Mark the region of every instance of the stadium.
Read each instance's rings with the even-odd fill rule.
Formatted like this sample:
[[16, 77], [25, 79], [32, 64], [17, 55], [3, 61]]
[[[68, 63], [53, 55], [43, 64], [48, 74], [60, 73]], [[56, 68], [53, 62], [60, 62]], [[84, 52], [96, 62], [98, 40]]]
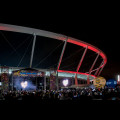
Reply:
[[0, 38], [1, 42], [0, 45], [0, 49], [1, 53], [0, 54], [1, 58], [0, 63], [0, 88], [2, 91], [17, 90], [59, 90], [63, 88], [72, 88], [87, 87], [93, 84], [93, 79], [99, 76], [107, 62], [107, 58], [104, 52], [96, 47], [92, 45], [81, 40], [64, 35], [43, 30], [32, 28], [20, 26], [4, 24], [0, 24]]

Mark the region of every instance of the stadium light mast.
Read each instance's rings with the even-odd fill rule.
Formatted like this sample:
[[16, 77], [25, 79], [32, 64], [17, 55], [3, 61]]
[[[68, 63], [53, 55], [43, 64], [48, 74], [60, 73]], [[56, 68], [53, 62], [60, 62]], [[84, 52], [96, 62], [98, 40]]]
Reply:
[[36, 35], [37, 34], [33, 33], [34, 36], [32, 49], [31, 54], [30, 65], [30, 69], [32, 67], [32, 63], [33, 59], [34, 51], [36, 39]]

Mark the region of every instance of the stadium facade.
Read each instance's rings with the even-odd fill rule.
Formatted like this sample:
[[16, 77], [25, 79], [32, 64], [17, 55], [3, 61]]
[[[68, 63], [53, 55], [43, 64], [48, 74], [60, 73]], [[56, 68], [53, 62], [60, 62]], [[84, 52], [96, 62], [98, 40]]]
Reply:
[[[24, 68], [12, 66], [13, 67], [9, 66], [10, 67], [2, 66], [0, 67], [1, 85], [0, 85], [2, 90], [5, 84], [7, 85], [6, 89], [16, 89], [14, 85], [14, 79], [18, 80], [18, 81], [23, 78], [28, 79], [25, 77], [29, 77], [29, 78], [33, 77], [36, 79], [32, 80], [37, 82], [34, 82], [34, 86], [36, 85], [35, 89], [56, 89], [58, 90], [63, 87], [63, 80], [68, 79], [69, 83], [67, 86], [68, 87], [76, 87], [89, 86], [92, 82], [94, 78], [99, 76], [101, 73], [104, 67], [107, 62], [107, 58], [103, 51], [92, 45], [77, 39], [67, 36], [55, 33], [37, 29], [19, 26], [13, 25], [4, 24], [0, 24], [0, 30], [3, 31], [8, 31], [22, 33], [29, 34], [33, 35], [33, 40], [31, 52], [30, 63], [29, 68]], [[34, 52], [36, 40], [36, 36], [43, 36], [43, 37], [55, 39], [63, 41], [64, 43], [59, 59], [56, 69], [49, 69], [33, 68], [32, 65], [33, 60], [34, 56]], [[60, 67], [66, 47], [67, 43], [76, 44], [74, 45], [80, 46], [84, 48], [84, 50], [82, 54], [78, 64], [75, 71], [71, 71], [65, 70], [60, 69]], [[83, 72], [79, 72], [79, 70], [81, 67], [83, 63], [85, 57], [89, 49], [91, 51], [97, 54], [91, 66], [89, 66], [89, 71]], [[99, 57], [101, 57], [102, 61], [97, 68], [94, 69], [94, 67]], [[20, 74], [16, 74], [17, 71]], [[32, 71], [37, 70], [34, 72]], [[42, 75], [40, 74], [43, 73]], [[17, 76], [16, 78], [14, 77]], [[39, 84], [38, 82], [39, 80]]]

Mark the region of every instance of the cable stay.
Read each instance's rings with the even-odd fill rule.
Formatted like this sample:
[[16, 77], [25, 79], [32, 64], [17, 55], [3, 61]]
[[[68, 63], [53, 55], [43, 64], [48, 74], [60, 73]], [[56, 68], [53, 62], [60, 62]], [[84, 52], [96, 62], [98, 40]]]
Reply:
[[48, 69], [56, 65], [58, 65], [58, 63], [55, 64], [48, 67], [46, 68]]
[[[65, 68], [72, 65], [76, 63], [76, 62], [73, 63], [63, 67], [61, 68]], [[55, 64], [47, 68], [48, 69], [52, 67], [53, 66], [57, 65], [58, 63]]]
[[[87, 56], [87, 58], [85, 58], [87, 61], [84, 65], [84, 67], [88, 65], [88, 63], [89, 65], [91, 61], [92, 60], [88, 60], [88, 58], [91, 59], [89, 58], [96, 55], [97, 54], [92, 54], [94, 55]], [[83, 61], [84, 63], [84, 60]]]
[[32, 41], [32, 38], [30, 42], [30, 43], [29, 43], [27, 48], [26, 49], [26, 50], [23, 55], [20, 61], [21, 62], [19, 62], [17, 67], [19, 67], [21, 63], [27, 52], [29, 47]]
[[[24, 40], [23, 41], [23, 42], [16, 47], [16, 50], [22, 46], [31, 36], [26, 36], [28, 37]], [[15, 52], [13, 51], [11, 54], [13, 54]]]
[[45, 57], [36, 65], [33, 67], [37, 67], [39, 65], [47, 58], [59, 47], [64, 43], [62, 41], [62, 43], [58, 45], [55, 49], [52, 49], [54, 50], [49, 53], [51, 54], [49, 54]]
[[78, 63], [76, 62], [74, 62], [70, 64], [60, 68], [62, 69], [68, 67], [74, 64], [75, 66], [75, 63]]
[[[67, 57], [62, 60], [62, 62], [65, 61], [67, 59], [73, 56], [85, 48], [82, 48], [73, 53], [74, 53]], [[48, 70], [50, 68], [58, 64], [58, 63], [55, 64], [48, 67], [47, 67]], [[87, 57], [87, 59], [97, 54], [94, 54]], [[86, 63], [84, 67], [87, 66], [89, 64], [89, 62]], [[72, 64], [68, 65], [69, 67], [70, 65], [74, 64], [73, 62]], [[63, 68], [67, 66], [61, 67]], [[75, 62], [76, 63], [76, 62]]]
[[[63, 59], [62, 62], [69, 58], [73, 56], [77, 53], [84, 49], [85, 48], [82, 48], [78, 50], [69, 56]], [[57, 63], [53, 65], [46, 68], [49, 68], [58, 64], [59, 63]]]
[[[99, 68], [100, 67], [97, 68], [92, 70], [91, 73], [98, 70]], [[100, 68], [102, 66], [101, 64]], [[85, 72], [88, 73], [90, 72]], [[101, 57], [100, 59], [102, 59]]]
[[[20, 48], [31, 36], [29, 36], [24, 40], [23, 41], [23, 42], [16, 47], [16, 50]], [[16, 51], [12, 51], [9, 55], [10, 56], [6, 56], [7, 58], [5, 59], [7, 59]]]
[[85, 48], [82, 48], [78, 50], [69, 56], [63, 59], [62, 62], [69, 58], [73, 56]]
[[1, 30], [0, 32], [3, 37], [11, 47], [16, 53], [17, 51], [16, 50], [6, 37]]
[[[93, 70], [92, 69], [91, 73], [98, 70], [100, 68], [97, 68]], [[88, 73], [90, 72], [85, 72]]]
[[[91, 57], [91, 56], [95, 56], [97, 54], [92, 54], [94, 55], [91, 55], [86, 58], [87, 62], [83, 63], [81, 67], [83, 68], [81, 68], [83, 72], [84, 71], [89, 71], [87, 70], [89, 65], [93, 63], [91, 63], [91, 60], [87, 59]], [[87, 73], [89, 72], [84, 72]], [[94, 70], [93, 69], [93, 71], [94, 71]]]
[[68, 70], [71, 71], [77, 68], [75, 67]]
[[[74, 60], [75, 61], [70, 64], [62, 67], [60, 68], [62, 69], [68, 67], [72, 65], [75, 65], [77, 63], [78, 65], [77, 58]], [[81, 51], [83, 49], [78, 50]], [[76, 67], [78, 66], [74, 67], [74, 68], [78, 68]], [[77, 52], [78, 52], [78, 51], [77, 50]], [[65, 59], [64, 60], [65, 62]]]

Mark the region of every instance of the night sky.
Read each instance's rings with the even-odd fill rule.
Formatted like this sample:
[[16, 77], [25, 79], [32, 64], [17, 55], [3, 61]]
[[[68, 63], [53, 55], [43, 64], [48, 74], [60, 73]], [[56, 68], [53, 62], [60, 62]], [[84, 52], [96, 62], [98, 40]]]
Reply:
[[[21, 12], [21, 10], [17, 11], [16, 13], [12, 11], [10, 15], [8, 12], [6, 12], [0, 16], [0, 23], [3, 23], [17, 25], [35, 28], [49, 31], [63, 34], [72, 37], [82, 40], [91, 44], [97, 47], [103, 51], [106, 55], [108, 60], [106, 65], [103, 70], [101, 74], [101, 76], [103, 76], [107, 79], [111, 78], [115, 78], [116, 80], [116, 75], [120, 73], [120, 68], [119, 45], [120, 47], [118, 34], [119, 30], [119, 23], [118, 25], [119, 17], [117, 7], [114, 6], [114, 8], [106, 4], [103, 6], [97, 6], [93, 9], [92, 6], [87, 9], [86, 10], [87, 6], [82, 9], [79, 7], [82, 5], [71, 8], [68, 4], [63, 10], [60, 6], [57, 10], [57, 8], [52, 8], [52, 11], [49, 7], [48, 10], [43, 12], [43, 7], [41, 12], [41, 9], [37, 8], [37, 13], [36, 10], [32, 11], [27, 11]], [[56, 42], [56, 44], [53, 40], [53, 43], [55, 43], [55, 46], [61, 44], [60, 49], [62, 48], [62, 43], [60, 42]], [[48, 47], [48, 49], [52, 50], [50, 46], [50, 43], [44, 47]], [[24, 37], [25, 39], [29, 36], [25, 35]], [[45, 39], [44, 41], [44, 45], [46, 44]], [[29, 60], [25, 62], [29, 63]], [[47, 56], [47, 52], [46, 50], [46, 54]], [[44, 57], [44, 55], [41, 56]]]

